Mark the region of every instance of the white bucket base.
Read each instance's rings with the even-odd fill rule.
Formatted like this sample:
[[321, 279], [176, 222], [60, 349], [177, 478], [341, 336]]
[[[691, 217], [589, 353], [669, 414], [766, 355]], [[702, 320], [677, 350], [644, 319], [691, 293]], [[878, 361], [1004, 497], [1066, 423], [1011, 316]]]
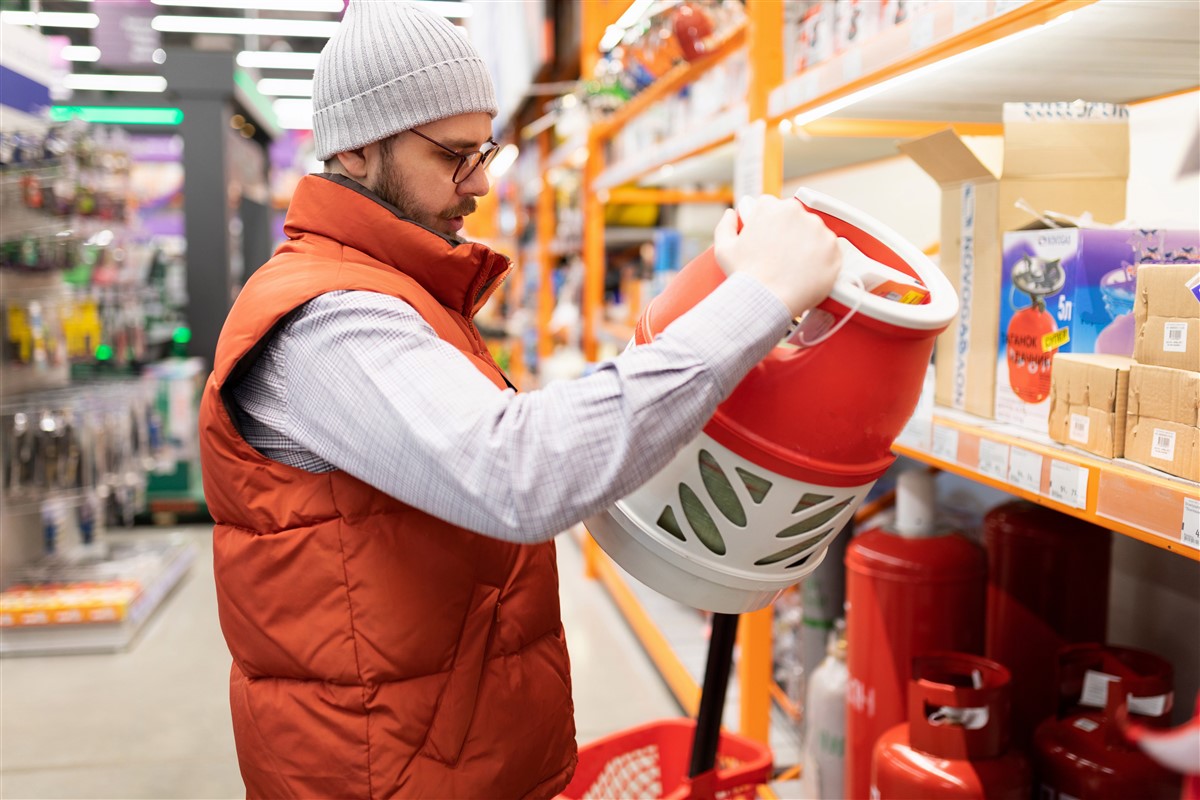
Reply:
[[[767, 607], [785, 590], [799, 581], [803, 576], [776, 582], [758, 580], [751, 582], [741, 581], [726, 572], [710, 569], [698, 561], [667, 560], [660, 549], [648, 546], [654, 544], [657, 534], [645, 529], [617, 504], [584, 522], [595, 540], [614, 561], [639, 581], [671, 599], [702, 610], [731, 614], [749, 613]], [[810, 567], [814, 570], [828, 550], [824, 548]]]

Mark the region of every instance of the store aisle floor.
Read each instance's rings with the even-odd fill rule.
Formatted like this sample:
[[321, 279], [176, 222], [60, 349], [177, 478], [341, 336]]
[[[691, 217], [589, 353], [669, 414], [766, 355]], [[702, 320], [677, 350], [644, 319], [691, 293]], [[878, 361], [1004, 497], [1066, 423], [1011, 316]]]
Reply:
[[[193, 543], [197, 556], [189, 572], [126, 653], [0, 658], [0, 798], [243, 798], [231, 733], [227, 694], [229, 656], [217, 624], [212, 576], [210, 529], [205, 525], [178, 529]], [[680, 715], [679, 707], [600, 585], [584, 578], [578, 546], [565, 535], [558, 542], [564, 624], [571, 649], [578, 738], [581, 742], [652, 719]], [[139, 529], [132, 536], [162, 535], [163, 530]]]

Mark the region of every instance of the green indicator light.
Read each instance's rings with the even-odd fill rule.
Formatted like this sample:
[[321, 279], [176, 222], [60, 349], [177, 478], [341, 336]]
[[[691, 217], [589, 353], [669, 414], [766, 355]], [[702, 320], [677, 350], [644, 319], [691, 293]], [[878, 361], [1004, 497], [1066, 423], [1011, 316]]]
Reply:
[[174, 343], [179, 344], [186, 344], [190, 342], [191, 336], [191, 332], [189, 328], [181, 326], [174, 330], [172, 338]]
[[181, 124], [184, 115], [182, 109], [170, 107], [123, 107], [91, 106], [52, 106], [50, 112], [52, 121], [63, 122], [78, 119], [88, 123], [105, 124], [138, 125], [138, 124], [172, 126]]
[[113, 350], [111, 346], [106, 344], [101, 344], [96, 349], [96, 359], [99, 361], [107, 361], [111, 359], [113, 355]]

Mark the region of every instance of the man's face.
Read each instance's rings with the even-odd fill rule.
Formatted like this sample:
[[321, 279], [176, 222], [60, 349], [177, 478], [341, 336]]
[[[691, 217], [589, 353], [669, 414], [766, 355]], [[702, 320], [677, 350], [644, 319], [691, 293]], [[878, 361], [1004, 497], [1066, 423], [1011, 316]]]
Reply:
[[[438, 232], [457, 238], [464, 224], [464, 217], [476, 210], [476, 198], [488, 193], [489, 185], [484, 169], [477, 169], [457, 186], [452, 180], [460, 159], [436, 145], [406, 130], [379, 144], [379, 157], [371, 190], [381, 198], [395, 206], [408, 218]], [[470, 113], [447, 118], [419, 126], [421, 133], [459, 152], [466, 153], [479, 150], [491, 135], [491, 119], [486, 113]]]

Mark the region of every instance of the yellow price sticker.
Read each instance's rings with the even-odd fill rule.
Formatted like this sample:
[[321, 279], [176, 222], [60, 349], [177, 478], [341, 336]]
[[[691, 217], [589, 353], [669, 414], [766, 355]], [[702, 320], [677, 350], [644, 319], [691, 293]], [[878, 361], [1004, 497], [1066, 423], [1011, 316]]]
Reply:
[[1069, 328], [1062, 328], [1042, 336], [1042, 352], [1049, 352], [1061, 347], [1070, 341]]

